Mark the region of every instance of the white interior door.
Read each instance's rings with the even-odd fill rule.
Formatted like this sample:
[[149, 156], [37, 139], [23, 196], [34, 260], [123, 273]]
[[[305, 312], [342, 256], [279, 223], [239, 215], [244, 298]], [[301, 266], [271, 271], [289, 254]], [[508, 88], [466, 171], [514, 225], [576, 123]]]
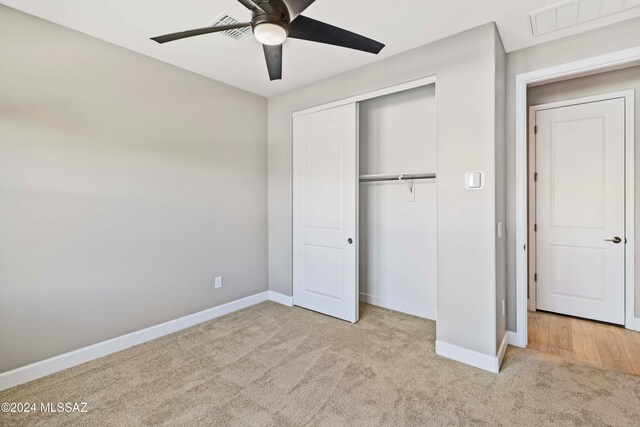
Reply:
[[357, 105], [351, 104], [296, 117], [293, 122], [293, 304], [352, 322], [358, 321], [357, 244], [357, 190], [358, 182], [357, 159]]
[[545, 310], [624, 325], [625, 220], [625, 99], [606, 100], [537, 111], [535, 121], [537, 128], [536, 141], [536, 226], [537, 309]]

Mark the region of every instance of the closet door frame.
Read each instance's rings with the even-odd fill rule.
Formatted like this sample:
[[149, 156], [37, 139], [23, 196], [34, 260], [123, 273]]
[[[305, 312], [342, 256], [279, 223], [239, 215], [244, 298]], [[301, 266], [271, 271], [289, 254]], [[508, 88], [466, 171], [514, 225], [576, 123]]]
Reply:
[[[323, 110], [332, 108], [348, 104], [359, 103], [363, 101], [395, 93], [404, 91], [423, 86], [434, 84], [436, 85], [436, 104], [437, 102], [437, 80], [436, 75], [431, 75], [419, 79], [369, 92], [338, 100], [312, 107], [296, 111], [292, 113], [292, 118]], [[291, 124], [292, 126], [293, 121], [292, 119]]]
[[[437, 80], [436, 75], [431, 75], [426, 77], [362, 94], [293, 112], [291, 122], [291, 133], [292, 137], [291, 144], [293, 148], [293, 124], [294, 118], [321, 111], [350, 104], [356, 104], [356, 165], [356, 173], [359, 174], [359, 130], [358, 119], [359, 103], [363, 101], [428, 85], [435, 85], [436, 107], [437, 112]], [[356, 313], [359, 313], [359, 286], [358, 282], [359, 260], [359, 186], [356, 186], [356, 230], [355, 234], [356, 254], [356, 290], [355, 307]], [[293, 227], [295, 211], [292, 191], [291, 210], [291, 233], [292, 239], [290, 243], [293, 250]], [[293, 270], [294, 266], [293, 261], [293, 251], [292, 252], [291, 274], [292, 280], [292, 298], [294, 288], [293, 283], [294, 277]], [[293, 172], [293, 154], [291, 160], [291, 169]], [[360, 316], [356, 314], [356, 322]]]

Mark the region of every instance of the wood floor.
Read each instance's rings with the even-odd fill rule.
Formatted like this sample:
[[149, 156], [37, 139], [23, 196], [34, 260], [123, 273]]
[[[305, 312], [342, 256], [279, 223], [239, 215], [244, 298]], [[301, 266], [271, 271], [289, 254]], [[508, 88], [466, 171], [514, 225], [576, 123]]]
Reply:
[[603, 369], [640, 375], [640, 333], [611, 325], [575, 318], [538, 311], [528, 313], [528, 348], [539, 351], [552, 354], [581, 363]]

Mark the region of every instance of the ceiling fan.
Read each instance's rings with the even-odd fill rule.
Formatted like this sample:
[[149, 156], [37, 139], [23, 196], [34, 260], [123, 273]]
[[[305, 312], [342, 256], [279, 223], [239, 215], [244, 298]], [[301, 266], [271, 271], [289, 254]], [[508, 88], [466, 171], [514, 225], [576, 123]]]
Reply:
[[287, 37], [339, 46], [376, 54], [380, 52], [385, 45], [363, 36], [301, 15], [315, 0], [237, 0], [252, 12], [252, 18], [250, 22], [201, 28], [169, 34], [152, 38], [155, 42], [164, 43], [190, 37], [251, 26], [253, 32], [257, 40], [262, 44], [267, 64], [270, 80], [278, 80], [282, 78], [282, 45]]

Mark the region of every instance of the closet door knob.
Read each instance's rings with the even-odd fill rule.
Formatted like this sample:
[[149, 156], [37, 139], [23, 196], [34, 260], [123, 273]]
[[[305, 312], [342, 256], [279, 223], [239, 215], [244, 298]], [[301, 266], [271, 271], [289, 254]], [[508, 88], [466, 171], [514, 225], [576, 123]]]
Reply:
[[353, 244], [353, 239], [352, 238], [348, 238], [348, 242], [349, 244]]

